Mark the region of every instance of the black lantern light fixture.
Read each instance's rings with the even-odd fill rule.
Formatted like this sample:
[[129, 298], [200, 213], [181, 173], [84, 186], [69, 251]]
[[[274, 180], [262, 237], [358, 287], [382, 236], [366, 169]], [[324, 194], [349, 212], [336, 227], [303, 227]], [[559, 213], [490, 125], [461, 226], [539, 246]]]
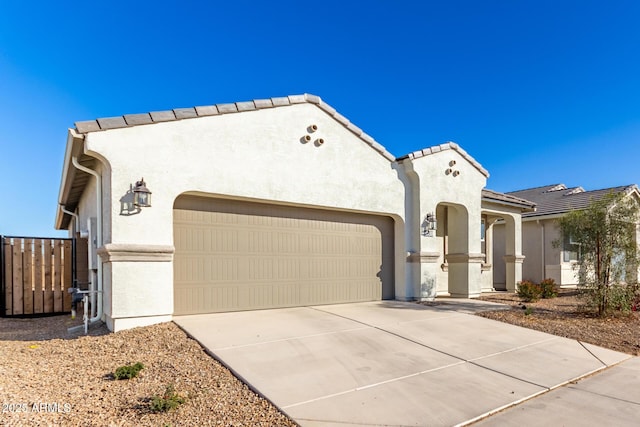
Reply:
[[431, 237], [435, 236], [435, 233], [437, 228], [437, 224], [436, 217], [434, 213], [428, 213], [425, 217], [422, 224], [421, 235], [427, 237]]
[[140, 181], [137, 181], [133, 190], [134, 196], [134, 205], [137, 207], [151, 207], [151, 196], [152, 192], [147, 188], [143, 177]]

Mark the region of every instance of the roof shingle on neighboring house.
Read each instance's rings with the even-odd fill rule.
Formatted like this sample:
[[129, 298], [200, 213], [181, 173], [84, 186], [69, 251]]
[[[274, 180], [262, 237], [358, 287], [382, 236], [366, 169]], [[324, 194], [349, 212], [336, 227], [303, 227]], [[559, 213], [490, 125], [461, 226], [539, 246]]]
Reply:
[[482, 191], [482, 200], [504, 204], [513, 205], [519, 207], [525, 211], [534, 211], [536, 208], [536, 203], [510, 194], [502, 193], [491, 190], [485, 188]]
[[572, 210], [583, 209], [587, 207], [592, 200], [597, 200], [611, 192], [616, 193], [638, 191], [638, 187], [634, 184], [630, 185], [606, 188], [596, 190], [586, 191], [581, 187], [568, 187], [563, 184], [554, 184], [544, 186], [510, 192], [506, 194], [534, 202], [537, 206], [537, 211], [523, 214], [523, 218], [557, 215], [563, 214]]

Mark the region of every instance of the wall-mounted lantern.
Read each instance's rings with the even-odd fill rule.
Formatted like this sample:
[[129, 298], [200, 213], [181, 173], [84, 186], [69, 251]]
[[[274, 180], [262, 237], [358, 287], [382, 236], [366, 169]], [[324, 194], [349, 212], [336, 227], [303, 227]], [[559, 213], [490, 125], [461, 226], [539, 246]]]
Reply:
[[147, 188], [143, 177], [140, 181], [137, 181], [133, 190], [134, 196], [134, 205], [137, 207], [151, 207], [151, 196], [152, 192]]
[[437, 224], [436, 217], [434, 213], [428, 213], [425, 217], [422, 224], [421, 231], [422, 236], [431, 237], [435, 236], [435, 232], [437, 229]]

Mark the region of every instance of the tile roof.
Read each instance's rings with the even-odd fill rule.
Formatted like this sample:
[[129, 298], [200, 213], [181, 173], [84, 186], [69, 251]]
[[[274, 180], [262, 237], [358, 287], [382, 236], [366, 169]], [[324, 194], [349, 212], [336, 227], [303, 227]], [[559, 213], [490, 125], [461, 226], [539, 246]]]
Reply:
[[478, 162], [456, 143], [450, 141], [445, 143], [427, 148], [407, 154], [398, 158], [398, 161], [402, 161], [406, 159], [416, 159], [427, 156], [450, 149], [456, 151], [469, 162], [486, 177], [489, 177], [489, 172], [481, 166], [482, 165]]
[[209, 105], [137, 114], [129, 114], [121, 116], [75, 122], [75, 131], [79, 134], [109, 130], [156, 123], [241, 112], [255, 110], [287, 106], [296, 104], [309, 103], [316, 105], [330, 116], [339, 122], [346, 128], [390, 161], [401, 161], [407, 159], [415, 159], [449, 149], [457, 151], [484, 175], [488, 178], [489, 174], [480, 164], [455, 142], [449, 142], [420, 150], [397, 158], [387, 151], [385, 147], [326, 103], [317, 95], [305, 94], [254, 100], [250, 101]]
[[587, 207], [592, 200], [596, 200], [611, 192], [615, 193], [628, 192], [638, 188], [635, 184], [601, 189], [596, 190], [586, 191], [581, 187], [572, 187], [570, 188], [563, 184], [554, 184], [550, 185], [515, 191], [506, 193], [506, 194], [532, 201], [537, 204], [537, 210], [534, 212], [523, 214], [523, 218], [562, 214], [575, 209], [583, 209]]
[[279, 107], [305, 103], [310, 103], [317, 106], [340, 123], [351, 132], [377, 151], [390, 161], [396, 161], [395, 157], [373, 138], [364, 132], [316, 95], [303, 94], [289, 96], [255, 100], [243, 102], [227, 103], [187, 108], [179, 108], [171, 110], [137, 114], [131, 114], [115, 117], [76, 122], [75, 127], [76, 132], [80, 134], [149, 124], [161, 122], [174, 121], [201, 117], [235, 113], [254, 110]]
[[514, 195], [502, 193], [487, 189], [482, 189], [482, 199], [485, 200], [500, 203], [504, 203], [519, 206], [526, 210], [534, 210], [536, 207], [536, 203], [525, 199], [514, 196]]

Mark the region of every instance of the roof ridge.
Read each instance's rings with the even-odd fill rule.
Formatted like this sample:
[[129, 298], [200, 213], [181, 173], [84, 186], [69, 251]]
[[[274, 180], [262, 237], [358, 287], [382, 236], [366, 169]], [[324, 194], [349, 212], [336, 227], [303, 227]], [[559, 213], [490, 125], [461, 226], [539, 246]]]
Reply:
[[152, 112], [126, 115], [75, 122], [75, 130], [80, 134], [150, 124], [226, 114], [286, 106], [297, 104], [308, 103], [316, 105], [327, 114], [339, 122], [347, 129], [381, 154], [389, 161], [397, 160], [384, 146], [351, 122], [334, 108], [326, 103], [318, 96], [305, 93], [300, 95], [291, 95], [284, 97], [278, 97], [240, 102], [216, 104], [211, 105]]
[[585, 189], [583, 187], [579, 186], [577, 187], [570, 188], [566, 189], [569, 190], [568, 192], [564, 193], [564, 196], [568, 196], [576, 194], [584, 193], [585, 191]]
[[598, 189], [588, 190], [585, 191], [581, 194], [595, 192], [600, 192], [610, 190], [617, 190], [622, 191], [633, 188], [637, 184], [632, 184], [628, 185], [622, 185], [618, 186], [601, 188]]
[[545, 192], [551, 192], [567, 190], [568, 188], [564, 183], [560, 183], [547, 189]]
[[506, 192], [505, 194], [516, 193], [527, 191], [535, 190], [544, 188], [547, 189], [556, 187], [560, 185], [565, 185], [561, 183], [556, 183], [558, 184], [550, 184], [544, 185], [528, 188], [515, 190]]

